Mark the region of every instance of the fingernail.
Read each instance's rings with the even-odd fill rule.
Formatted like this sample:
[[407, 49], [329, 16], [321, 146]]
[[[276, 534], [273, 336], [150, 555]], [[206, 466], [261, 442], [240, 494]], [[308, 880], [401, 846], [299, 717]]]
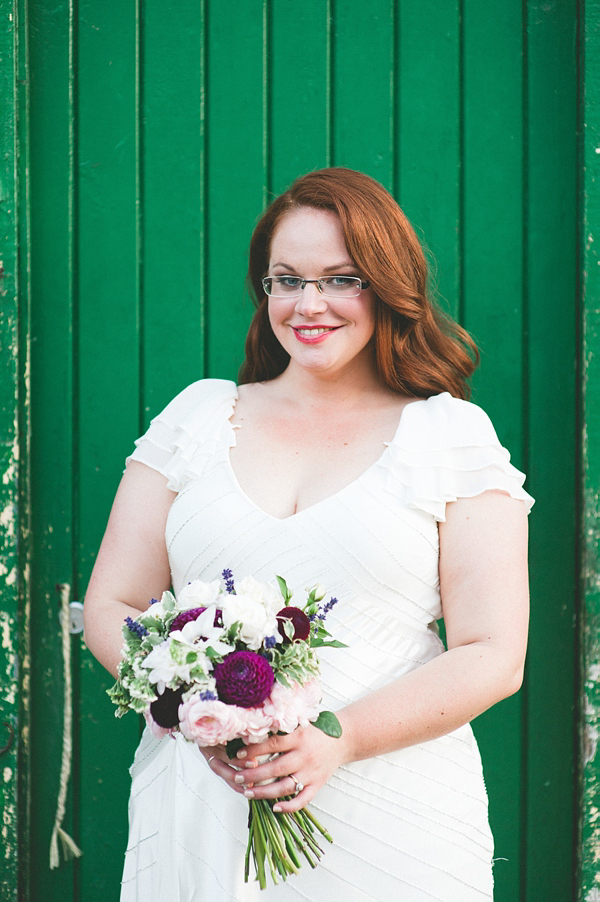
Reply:
[[248, 799], [253, 799], [254, 797], [254, 792], [251, 790], [249, 789], [244, 792], [244, 796]]
[[247, 757], [247, 752], [244, 750], [240, 750], [237, 754], [237, 758], [242, 759]]
[[239, 784], [243, 783], [244, 781], [244, 775], [242, 774], [238, 774], [234, 777], [234, 781]]
[[272, 810], [275, 812], [281, 812], [282, 809], [281, 809], [280, 805], [276, 804], [277, 805], [274, 805]]
[[245, 762], [244, 767], [247, 769], [251, 769], [257, 767], [257, 762], [255, 761], [249, 761]]

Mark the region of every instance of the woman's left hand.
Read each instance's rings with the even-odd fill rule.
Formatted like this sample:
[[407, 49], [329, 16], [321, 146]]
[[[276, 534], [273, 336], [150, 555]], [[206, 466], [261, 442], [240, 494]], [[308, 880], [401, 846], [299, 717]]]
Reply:
[[[249, 788], [243, 793], [247, 798], [270, 799], [286, 796], [295, 796], [291, 800], [278, 802], [276, 809], [289, 812], [299, 810], [308, 804], [340, 765], [346, 761], [346, 744], [343, 737], [332, 738], [310, 724], [307, 728], [300, 727], [288, 734], [270, 736], [265, 742], [249, 745], [238, 753], [236, 763], [244, 769], [235, 777], [236, 783]], [[256, 760], [265, 755], [278, 757], [261, 764]], [[265, 785], [258, 785], [267, 780], [272, 781]]]

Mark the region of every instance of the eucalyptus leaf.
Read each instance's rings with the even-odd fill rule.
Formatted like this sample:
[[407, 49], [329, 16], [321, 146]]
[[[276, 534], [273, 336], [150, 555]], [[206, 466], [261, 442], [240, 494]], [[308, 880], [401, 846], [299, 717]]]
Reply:
[[349, 647], [344, 643], [343, 643], [338, 640], [334, 640], [328, 641], [318, 638], [313, 638], [311, 641], [311, 647], [323, 647], [344, 648]]
[[342, 727], [336, 715], [330, 711], [322, 711], [313, 723], [313, 725], [332, 738], [339, 738], [342, 734]]

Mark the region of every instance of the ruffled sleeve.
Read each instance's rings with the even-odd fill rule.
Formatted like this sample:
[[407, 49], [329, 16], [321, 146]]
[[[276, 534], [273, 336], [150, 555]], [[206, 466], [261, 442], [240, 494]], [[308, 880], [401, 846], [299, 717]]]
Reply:
[[500, 490], [525, 503], [528, 513], [535, 501], [522, 487], [526, 476], [510, 464], [510, 454], [500, 443], [488, 415], [476, 405], [453, 397], [446, 392], [423, 401], [414, 402], [405, 407], [396, 437], [389, 447], [387, 490], [404, 499], [408, 506], [422, 510], [432, 515], [439, 521], [445, 521], [445, 503], [462, 498], [469, 498], [491, 489]]
[[[162, 412], [154, 418], [145, 434], [135, 441], [136, 448], [126, 461], [135, 460], [141, 462], [163, 474], [168, 479], [167, 488], [177, 492], [181, 491], [188, 479], [199, 477], [210, 459], [214, 456], [222, 443], [226, 425], [233, 413], [237, 396], [237, 388], [234, 382], [217, 379], [204, 379], [191, 384], [173, 399]], [[233, 430], [229, 428], [230, 445], [234, 443]]]

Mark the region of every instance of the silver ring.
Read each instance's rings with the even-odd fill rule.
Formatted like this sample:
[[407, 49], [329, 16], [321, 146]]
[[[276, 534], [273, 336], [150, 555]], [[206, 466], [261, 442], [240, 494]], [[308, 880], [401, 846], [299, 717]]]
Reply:
[[304, 784], [297, 780], [297, 778], [292, 774], [290, 774], [291, 779], [294, 781], [295, 785], [295, 795], [298, 795], [304, 788]]
[[218, 756], [214, 755], [211, 755], [207, 760], [208, 765], [210, 766], [210, 762], [215, 758]]

